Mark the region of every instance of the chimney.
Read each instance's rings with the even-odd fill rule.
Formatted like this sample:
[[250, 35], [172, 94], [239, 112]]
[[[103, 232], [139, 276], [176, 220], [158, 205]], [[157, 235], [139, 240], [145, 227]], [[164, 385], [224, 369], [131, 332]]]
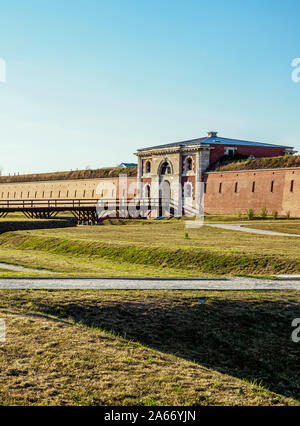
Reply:
[[208, 133], [208, 137], [216, 137], [218, 132], [213, 131], [209, 131]]

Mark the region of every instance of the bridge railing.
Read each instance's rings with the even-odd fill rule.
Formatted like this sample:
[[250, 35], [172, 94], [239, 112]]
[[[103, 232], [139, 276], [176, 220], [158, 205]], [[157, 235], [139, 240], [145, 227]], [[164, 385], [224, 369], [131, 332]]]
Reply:
[[173, 200], [168, 199], [150, 198], [121, 198], [117, 199], [111, 198], [87, 199], [81, 199], [78, 198], [74, 199], [12, 199], [8, 200], [0, 199], [0, 209], [13, 209], [11, 210], [20, 209], [45, 208], [67, 208], [69, 209], [81, 207], [81, 208], [88, 207], [104, 206], [104, 208], [115, 208], [132, 206], [151, 207], [155, 208], [162, 204], [165, 205], [168, 203], [173, 206]]

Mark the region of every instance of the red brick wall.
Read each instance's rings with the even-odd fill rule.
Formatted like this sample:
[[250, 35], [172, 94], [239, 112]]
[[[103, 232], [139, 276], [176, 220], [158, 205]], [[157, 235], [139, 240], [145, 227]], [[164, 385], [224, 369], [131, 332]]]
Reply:
[[[217, 214], [236, 214], [240, 211], [244, 213], [250, 208], [259, 213], [264, 206], [270, 213], [275, 210], [280, 214], [286, 214], [287, 210], [294, 216], [300, 216], [300, 169], [293, 169], [262, 170], [248, 171], [224, 172], [204, 173], [204, 181], [206, 185], [206, 191], [204, 199], [204, 209], [206, 213]], [[294, 181], [293, 192], [290, 191], [291, 183], [292, 179]], [[255, 189], [252, 193], [252, 185], [255, 181]], [[273, 192], [271, 192], [271, 182], [273, 181]], [[220, 183], [222, 183], [221, 194], [219, 191]], [[237, 192], [235, 192], [235, 183], [237, 182]]]
[[216, 145], [210, 144], [215, 149], [210, 150], [210, 164], [214, 163], [224, 156], [225, 152], [225, 146], [231, 147], [235, 147], [237, 148], [236, 152], [239, 154], [248, 156], [253, 155], [257, 158], [279, 156], [284, 154], [284, 149], [280, 148], [255, 147], [247, 146], [238, 146], [227, 144], [229, 145]]

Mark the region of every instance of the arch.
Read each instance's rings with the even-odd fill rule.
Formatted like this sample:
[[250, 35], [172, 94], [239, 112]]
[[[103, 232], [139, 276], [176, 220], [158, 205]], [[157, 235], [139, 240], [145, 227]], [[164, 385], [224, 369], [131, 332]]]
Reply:
[[163, 180], [160, 184], [160, 188], [159, 195], [160, 193], [159, 200], [159, 216], [170, 216], [170, 212], [171, 194], [171, 185], [169, 181], [167, 180]]
[[191, 182], [186, 182], [184, 186], [184, 198], [191, 198], [192, 196], [192, 188], [193, 190]]
[[158, 174], [161, 175], [173, 175], [173, 166], [171, 162], [166, 158], [160, 164], [158, 170]]
[[184, 165], [184, 172], [186, 173], [190, 171], [193, 171], [194, 165], [194, 161], [192, 157], [190, 156], [189, 156], [185, 158]]

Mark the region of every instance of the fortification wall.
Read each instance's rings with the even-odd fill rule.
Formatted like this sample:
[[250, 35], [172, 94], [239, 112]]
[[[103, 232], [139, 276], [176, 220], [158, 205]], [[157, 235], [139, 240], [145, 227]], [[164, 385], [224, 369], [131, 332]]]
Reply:
[[[257, 212], [264, 208], [271, 212], [276, 210], [280, 214], [286, 214], [288, 210], [291, 215], [300, 217], [300, 168], [296, 168], [232, 171], [209, 172], [202, 174], [206, 189], [204, 198], [205, 202], [204, 208], [206, 213], [215, 214], [236, 214], [240, 212], [245, 212], [250, 208]], [[4, 183], [0, 181], [0, 200], [65, 199], [83, 199], [116, 198], [125, 196], [124, 182], [120, 184], [119, 178], [115, 177], [105, 178], [83, 179]], [[136, 195], [137, 183], [136, 177], [127, 177], [127, 197], [131, 198]]]
[[[7, 200], [48, 199], [88, 199], [113, 198], [125, 195], [122, 188], [122, 194], [119, 194], [119, 178], [115, 177], [116, 178], [110, 178], [83, 179], [65, 180], [52, 180], [46, 181], [24, 182], [4, 183], [0, 182], [0, 199]], [[127, 197], [131, 198], [135, 195], [136, 187], [136, 177], [128, 177], [127, 180], [128, 184]]]
[[204, 211], [211, 214], [236, 214], [240, 212], [245, 212], [251, 208], [258, 213], [261, 209], [266, 208], [269, 212], [276, 211], [280, 214], [285, 214], [288, 210], [292, 216], [300, 216], [300, 168], [294, 168], [288, 169], [283, 169], [257, 170], [218, 172], [210, 172], [204, 174], [205, 189], [204, 204]]

